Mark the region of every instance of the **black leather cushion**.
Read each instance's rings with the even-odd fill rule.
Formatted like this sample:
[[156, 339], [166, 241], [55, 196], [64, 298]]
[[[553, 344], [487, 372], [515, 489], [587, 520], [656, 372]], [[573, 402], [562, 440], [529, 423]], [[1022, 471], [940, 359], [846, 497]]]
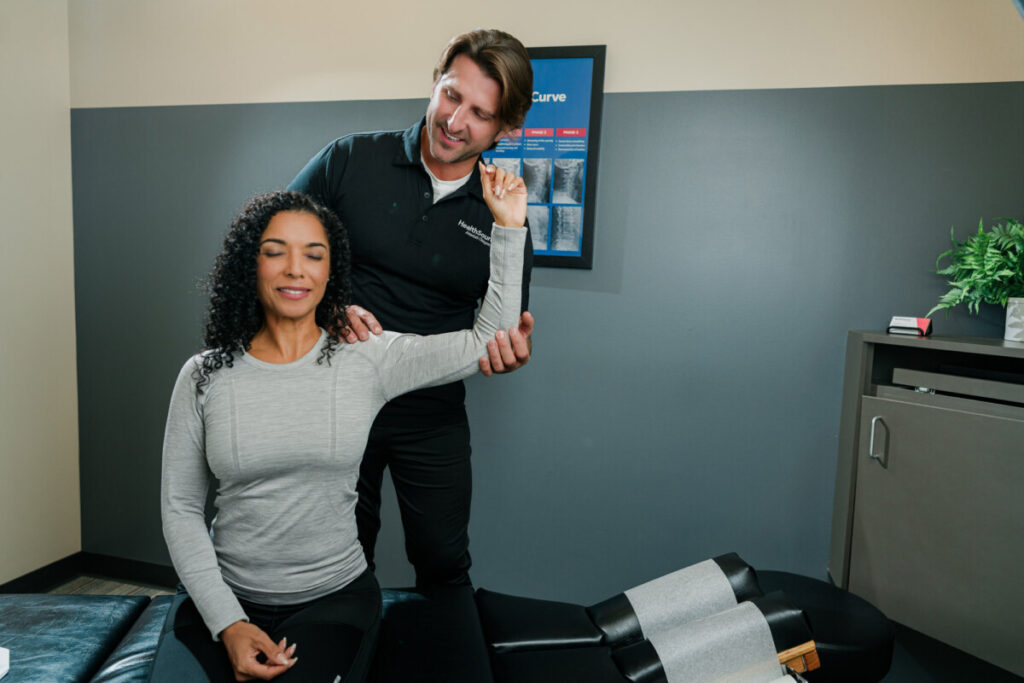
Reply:
[[153, 599], [101, 667], [98, 673], [92, 678], [91, 683], [142, 683], [147, 680], [152, 664], [162, 626], [172, 599], [170, 594], [153, 598]]
[[628, 646], [619, 648], [612, 652], [612, 657], [621, 673], [632, 683], [667, 683], [666, 673], [660, 657], [650, 640], [644, 640]]
[[805, 613], [800, 609], [796, 607], [786, 594], [780, 591], [775, 591], [763, 596], [750, 600], [761, 612], [769, 626], [776, 651], [781, 652], [806, 643], [812, 639], [812, 634]]
[[370, 677], [372, 683], [491, 683], [492, 679], [485, 641], [476, 609], [472, 588], [467, 586], [419, 591], [383, 589], [382, 594], [383, 616], [374, 664]]
[[756, 572], [752, 567], [733, 552], [714, 557], [713, 559], [731, 584], [737, 603], [753, 599], [762, 595]]
[[481, 589], [476, 590], [476, 605], [486, 641], [492, 650], [497, 653], [516, 651], [594, 646], [602, 644], [604, 635], [595, 625], [583, 606], [567, 603], [514, 596]]
[[492, 667], [496, 683], [630, 683], [621, 673], [611, 657], [610, 647], [582, 647], [570, 649], [507, 652], [492, 655]]
[[803, 674], [809, 682], [872, 683], [882, 680], [891, 667], [894, 639], [893, 626], [881, 612], [865, 600], [823, 581], [786, 572], [772, 571], [757, 571], [762, 589], [766, 591], [782, 591], [793, 605], [804, 611], [812, 631], [821, 663], [820, 670]]
[[0, 645], [11, 651], [10, 671], [3, 683], [49, 681], [88, 681], [151, 600], [145, 596], [118, 596], [9, 594], [0, 596]]
[[643, 630], [632, 604], [625, 594], [620, 593], [599, 603], [587, 607], [586, 612], [594, 624], [605, 636], [604, 643], [611, 647], [616, 648], [643, 641]]

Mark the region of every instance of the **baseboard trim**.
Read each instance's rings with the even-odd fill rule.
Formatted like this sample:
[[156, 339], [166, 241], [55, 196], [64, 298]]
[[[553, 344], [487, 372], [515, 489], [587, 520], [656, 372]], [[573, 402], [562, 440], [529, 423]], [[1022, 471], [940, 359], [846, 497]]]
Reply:
[[94, 575], [115, 580], [149, 584], [172, 589], [179, 583], [174, 567], [141, 561], [87, 552], [79, 552], [0, 585], [0, 594], [21, 593], [38, 593], [45, 592], [82, 574]]
[[82, 564], [82, 553], [78, 552], [38, 569], [0, 585], [0, 593], [34, 593], [45, 592], [83, 573]]
[[171, 589], [175, 588], [179, 581], [176, 572], [171, 566], [87, 552], [82, 552], [83, 558], [84, 573], [117, 580], [150, 584]]

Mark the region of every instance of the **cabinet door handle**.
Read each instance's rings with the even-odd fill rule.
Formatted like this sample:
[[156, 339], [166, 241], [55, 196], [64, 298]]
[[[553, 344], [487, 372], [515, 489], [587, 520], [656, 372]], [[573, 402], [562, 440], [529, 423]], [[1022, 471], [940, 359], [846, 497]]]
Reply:
[[875, 450], [876, 432], [876, 427], [880, 422], [887, 431], [887, 426], [881, 416], [876, 416], [872, 418], [870, 426], [870, 433], [868, 454], [870, 458], [875, 459], [883, 468], [887, 468], [887, 457], [882, 457], [887, 455], [884, 446], [882, 454], [877, 454]]

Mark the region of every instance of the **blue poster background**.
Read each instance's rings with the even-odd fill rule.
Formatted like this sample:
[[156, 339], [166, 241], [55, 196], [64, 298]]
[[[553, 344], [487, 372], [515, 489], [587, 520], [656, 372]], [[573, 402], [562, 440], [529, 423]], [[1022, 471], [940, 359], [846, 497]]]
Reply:
[[594, 59], [588, 58], [533, 59], [534, 82], [533, 101], [519, 137], [502, 139], [495, 149], [485, 154], [486, 160], [523, 176], [528, 188], [528, 216], [535, 254], [577, 256], [581, 254], [585, 183], [587, 167], [587, 147]]

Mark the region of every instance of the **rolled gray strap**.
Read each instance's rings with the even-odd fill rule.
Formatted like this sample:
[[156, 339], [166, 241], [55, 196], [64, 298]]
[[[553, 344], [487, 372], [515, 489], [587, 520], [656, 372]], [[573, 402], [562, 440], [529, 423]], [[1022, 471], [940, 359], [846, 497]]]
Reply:
[[707, 560], [666, 575], [625, 591], [625, 595], [634, 609], [645, 638], [650, 638], [657, 633], [703, 617], [715, 614], [736, 606], [737, 602], [732, 585], [715, 561]]
[[668, 683], [691, 683], [696, 680], [705, 683], [763, 683], [778, 679], [785, 672], [779, 662], [770, 628], [760, 610], [753, 603], [745, 602], [725, 611], [684, 624], [670, 630], [652, 634], [649, 638], [662, 663]]

